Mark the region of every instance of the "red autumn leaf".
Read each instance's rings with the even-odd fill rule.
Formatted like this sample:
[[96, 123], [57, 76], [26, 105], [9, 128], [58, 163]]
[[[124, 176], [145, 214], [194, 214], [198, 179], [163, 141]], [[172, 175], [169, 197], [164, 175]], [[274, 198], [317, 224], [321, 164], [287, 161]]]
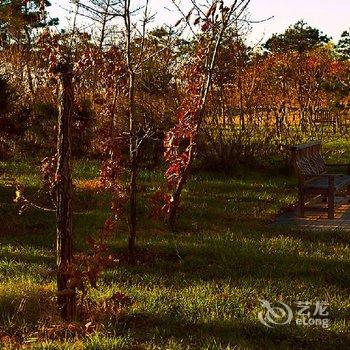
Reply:
[[115, 302], [124, 306], [130, 305], [132, 301], [132, 299], [128, 296], [126, 294], [119, 292], [115, 292], [110, 299], [111, 301]]

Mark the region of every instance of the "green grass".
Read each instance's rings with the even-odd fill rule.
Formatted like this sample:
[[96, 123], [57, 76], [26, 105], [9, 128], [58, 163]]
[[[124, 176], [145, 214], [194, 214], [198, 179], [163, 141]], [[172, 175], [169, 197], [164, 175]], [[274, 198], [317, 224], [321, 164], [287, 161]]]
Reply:
[[[104, 329], [83, 338], [51, 339], [36, 339], [36, 331], [49, 320], [54, 309], [55, 271], [54, 243], [55, 225], [53, 214], [32, 209], [19, 216], [12, 200], [12, 189], [6, 186], [10, 177], [27, 185], [30, 195], [36, 196], [40, 182], [37, 169], [29, 163], [0, 163], [0, 274], [0, 336], [11, 335], [20, 342], [14, 344], [3, 342], [5, 348], [62, 349], [278, 349], [347, 348], [350, 343], [349, 331], [350, 321], [350, 232], [304, 232], [287, 228], [283, 230], [272, 230], [269, 225], [284, 206], [291, 205], [296, 199], [295, 180], [290, 176], [244, 170], [232, 174], [200, 173], [193, 175], [183, 197], [183, 207], [179, 224], [180, 234], [171, 235], [162, 223], [151, 220], [148, 199], [162, 181], [160, 172], [141, 172], [141, 188], [145, 193], [140, 199], [138, 232], [139, 262], [133, 266], [123, 263], [116, 268], [105, 271], [99, 282], [98, 289], [89, 291], [89, 298], [97, 301], [110, 297], [114, 292], [121, 291], [132, 297], [134, 303], [118, 322], [106, 320]], [[259, 298], [275, 302], [280, 300], [292, 305], [295, 301], [329, 301], [330, 329], [290, 325], [268, 329], [259, 322], [258, 314], [261, 309]], [[74, 219], [75, 246], [77, 250], [85, 249], [84, 237], [97, 231], [107, 215], [108, 198], [78, 186]], [[94, 162], [77, 162], [74, 171], [75, 180], [93, 179], [98, 173], [98, 165]], [[116, 254], [125, 252], [126, 246], [127, 224], [122, 224], [110, 242], [111, 250]]]

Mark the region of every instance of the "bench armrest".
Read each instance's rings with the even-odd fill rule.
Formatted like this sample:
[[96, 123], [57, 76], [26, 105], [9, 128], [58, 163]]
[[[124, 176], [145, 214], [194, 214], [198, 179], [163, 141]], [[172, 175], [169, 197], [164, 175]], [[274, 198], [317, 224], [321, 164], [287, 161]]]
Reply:
[[341, 167], [343, 166], [350, 167], [350, 163], [348, 164], [349, 163], [338, 164], [332, 163], [328, 164], [327, 162], [326, 166], [333, 167]]
[[323, 174], [308, 175], [304, 177], [307, 178], [311, 178], [309, 179], [320, 177], [332, 177], [339, 176], [339, 174], [333, 173], [321, 173]]
[[[329, 188], [334, 188], [335, 181], [335, 177], [338, 176], [339, 176], [339, 174], [335, 174], [323, 173], [324, 174], [310, 175], [306, 176], [306, 180], [307, 179], [311, 180], [318, 177], [328, 178], [328, 184]], [[307, 183], [307, 180], [306, 181]]]
[[350, 176], [350, 164], [334, 164], [330, 163], [332, 164], [326, 164], [327, 167], [346, 167], [347, 169], [347, 174], [349, 174]]

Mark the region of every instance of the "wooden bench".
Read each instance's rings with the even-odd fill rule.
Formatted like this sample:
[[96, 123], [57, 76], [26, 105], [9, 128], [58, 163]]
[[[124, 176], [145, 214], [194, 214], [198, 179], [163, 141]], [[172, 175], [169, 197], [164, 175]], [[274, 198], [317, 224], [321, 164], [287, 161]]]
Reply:
[[[300, 217], [305, 217], [305, 210], [324, 210], [328, 212], [328, 219], [334, 219], [335, 206], [340, 205], [349, 199], [345, 196], [339, 196], [345, 189], [349, 195], [350, 185], [350, 166], [346, 164], [325, 164], [321, 154], [321, 149], [322, 145], [320, 141], [315, 141], [303, 144], [295, 145], [291, 146], [293, 166], [299, 181], [299, 199]], [[318, 206], [307, 206], [308, 197], [322, 197], [323, 201], [327, 203], [326, 208]], [[327, 167], [341, 167], [343, 166], [347, 167], [347, 175], [343, 174], [327, 173]]]

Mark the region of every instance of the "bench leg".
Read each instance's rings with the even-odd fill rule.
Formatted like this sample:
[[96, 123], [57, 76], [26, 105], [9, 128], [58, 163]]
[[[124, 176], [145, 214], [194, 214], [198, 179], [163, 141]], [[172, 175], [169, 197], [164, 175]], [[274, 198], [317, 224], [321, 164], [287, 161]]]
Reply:
[[329, 196], [328, 205], [328, 218], [330, 219], [334, 219], [334, 196], [330, 197]]
[[335, 203], [335, 196], [334, 187], [332, 186], [333, 187], [329, 189], [328, 200], [328, 218], [330, 219], [334, 219]]
[[305, 197], [304, 192], [301, 188], [299, 191], [299, 213], [301, 218], [304, 218], [305, 216]]

